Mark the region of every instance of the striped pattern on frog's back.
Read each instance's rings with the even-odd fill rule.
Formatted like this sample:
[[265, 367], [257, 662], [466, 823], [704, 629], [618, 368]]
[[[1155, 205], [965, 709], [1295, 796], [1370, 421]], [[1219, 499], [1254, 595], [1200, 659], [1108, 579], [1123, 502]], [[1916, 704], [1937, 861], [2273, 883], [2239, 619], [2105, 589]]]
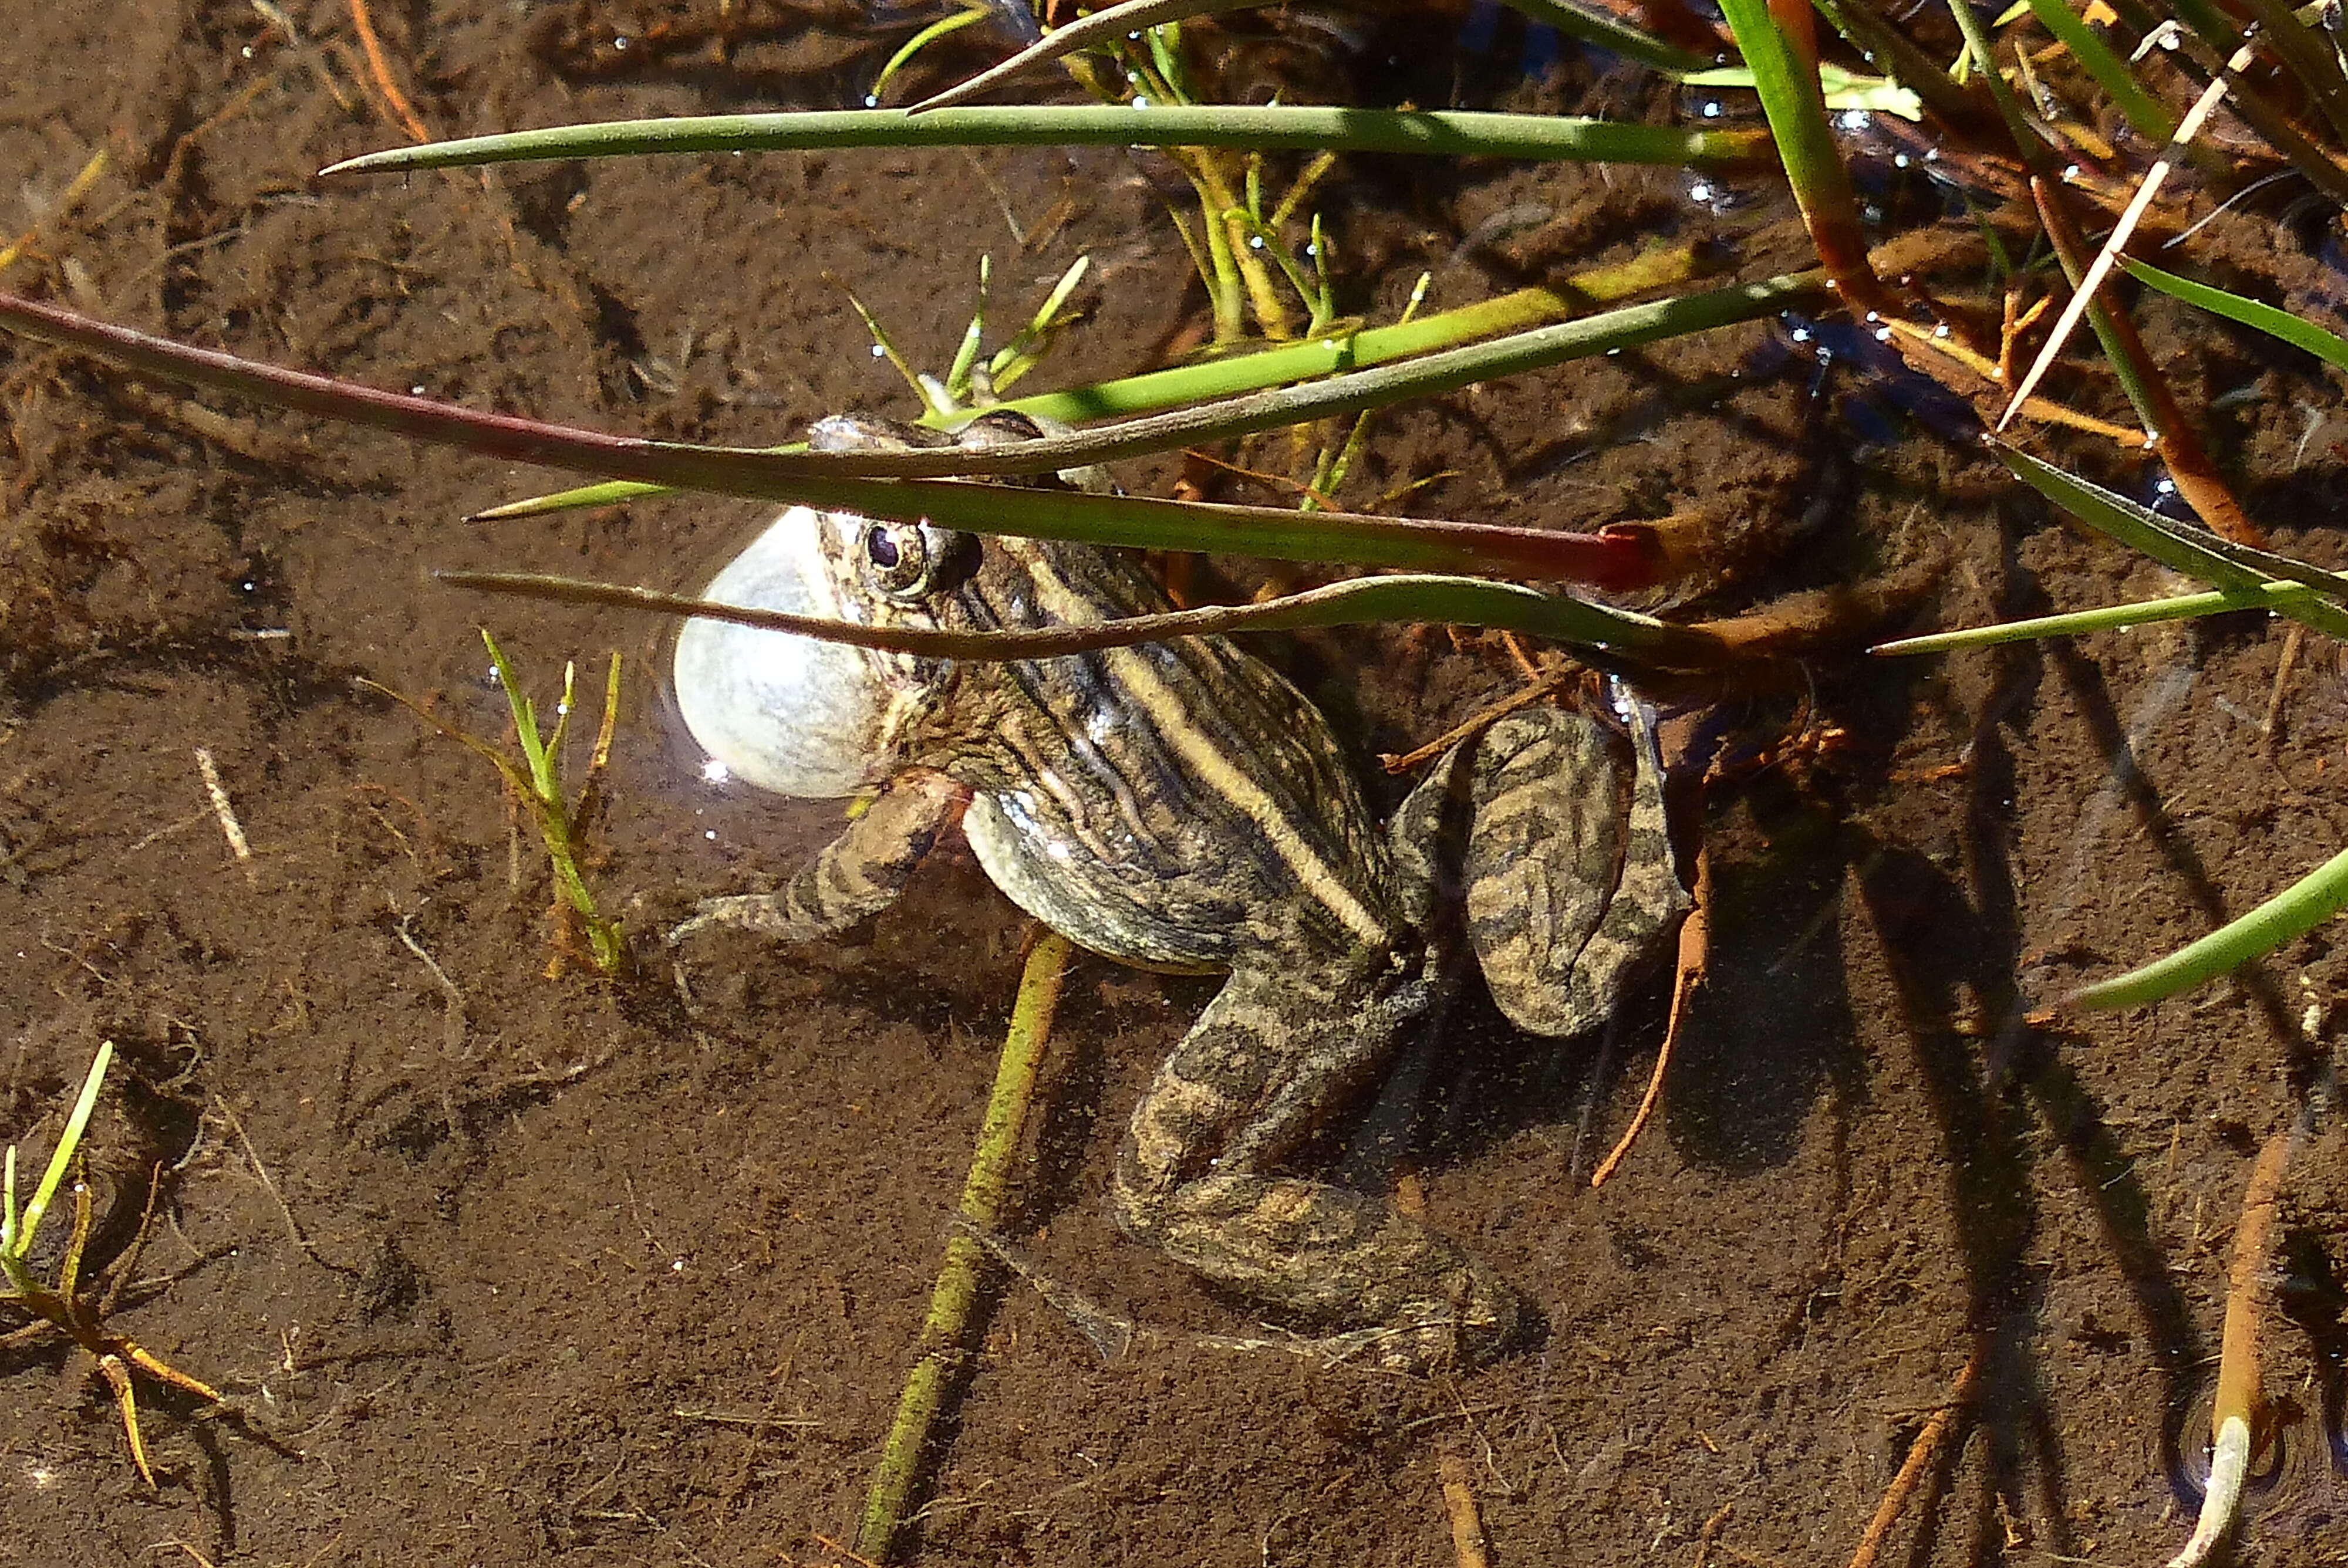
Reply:
[[[1015, 903], [1086, 947], [1122, 960], [1174, 968], [1220, 968], [1255, 948], [1272, 919], [1335, 952], [1391, 947], [1401, 926], [1388, 900], [1385, 848], [1324, 719], [1286, 680], [1226, 640], [1208, 637], [963, 671], [964, 699], [940, 712], [942, 765], [978, 791], [964, 829], [988, 872]], [[980, 571], [934, 608], [940, 623], [972, 630], [1089, 622], [1169, 608], [1163, 594], [1124, 556], [1092, 547], [1008, 538], [989, 540]]]

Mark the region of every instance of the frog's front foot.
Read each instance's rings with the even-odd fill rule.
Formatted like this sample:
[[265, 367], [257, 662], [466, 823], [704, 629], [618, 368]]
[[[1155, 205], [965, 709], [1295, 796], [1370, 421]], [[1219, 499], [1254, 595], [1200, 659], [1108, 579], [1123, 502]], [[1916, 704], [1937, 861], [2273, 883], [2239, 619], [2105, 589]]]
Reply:
[[671, 947], [721, 926], [747, 929], [782, 942], [804, 942], [836, 936], [890, 906], [943, 830], [961, 812], [968, 793], [943, 774], [907, 774], [879, 795], [781, 888], [773, 893], [721, 897], [700, 900], [695, 916], [668, 933]]

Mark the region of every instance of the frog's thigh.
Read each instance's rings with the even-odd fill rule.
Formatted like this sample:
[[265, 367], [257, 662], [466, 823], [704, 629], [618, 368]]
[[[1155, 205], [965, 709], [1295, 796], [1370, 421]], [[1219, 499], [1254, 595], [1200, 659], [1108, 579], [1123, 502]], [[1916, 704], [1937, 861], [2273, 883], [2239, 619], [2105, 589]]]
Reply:
[[1648, 758], [1632, 765], [1627, 810], [1620, 784], [1625, 771], [1613, 733], [1589, 717], [1555, 709], [1513, 714], [1489, 730], [1478, 744], [1473, 765], [1473, 820], [1463, 872], [1469, 934], [1494, 999], [1512, 1022], [1532, 1033], [1567, 1037], [1594, 1027], [1611, 1012], [1625, 986], [1688, 905], [1671, 856], [1659, 768]]
[[1426, 1004], [1422, 983], [1407, 983], [1365, 1007], [1339, 1008], [1340, 987], [1320, 988], [1291, 970], [1275, 976], [1236, 976], [1160, 1070], [1137, 1112], [1113, 1175], [1112, 1204], [1120, 1226], [1219, 1285], [1323, 1321], [1374, 1329], [1371, 1354], [1383, 1364], [1410, 1370], [1489, 1353], [1514, 1333], [1525, 1313], [1518, 1294], [1451, 1240], [1376, 1197], [1312, 1180], [1262, 1172], [1380, 1068]]
[[937, 774], [921, 774], [896, 781], [775, 893], [704, 899], [695, 917], [671, 932], [672, 943], [716, 926], [739, 926], [784, 941], [807, 941], [833, 936], [880, 912], [898, 897], [911, 876], [961, 807], [966, 794], [954, 781]]

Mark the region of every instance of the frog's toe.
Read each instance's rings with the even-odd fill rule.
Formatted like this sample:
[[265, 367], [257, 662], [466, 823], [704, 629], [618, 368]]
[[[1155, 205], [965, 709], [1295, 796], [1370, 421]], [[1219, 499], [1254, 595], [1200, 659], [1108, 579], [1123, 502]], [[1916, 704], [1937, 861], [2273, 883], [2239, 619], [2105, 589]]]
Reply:
[[724, 927], [751, 930], [786, 940], [795, 939], [789, 913], [776, 895], [745, 895], [704, 898], [695, 903], [694, 915], [670, 930], [665, 940], [673, 948], [709, 930]]
[[1519, 1348], [1532, 1337], [1540, 1321], [1539, 1314], [1518, 1290], [1471, 1257], [1461, 1255], [1461, 1266], [1449, 1282], [1457, 1293], [1447, 1298], [1413, 1304], [1397, 1312], [1395, 1322], [1406, 1325], [1380, 1334], [1369, 1349], [1370, 1358], [1383, 1369], [1416, 1375], [1479, 1366]]

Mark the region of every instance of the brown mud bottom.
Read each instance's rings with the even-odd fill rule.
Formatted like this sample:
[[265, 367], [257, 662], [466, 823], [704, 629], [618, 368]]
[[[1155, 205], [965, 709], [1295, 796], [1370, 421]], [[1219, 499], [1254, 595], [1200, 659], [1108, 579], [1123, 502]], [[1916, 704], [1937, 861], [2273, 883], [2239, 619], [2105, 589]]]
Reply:
[[[938, 866], [866, 944], [795, 955], [722, 941], [695, 958], [698, 1023], [666, 999], [543, 975], [542, 882], [487, 769], [352, 682], [363, 673], [496, 733], [474, 623], [489, 617], [544, 700], [563, 657], [631, 661], [597, 884], [644, 948], [698, 895], [744, 888], [821, 841], [831, 817], [702, 786], [654, 699], [657, 630], [564, 608], [510, 613], [432, 587], [427, 568], [529, 565], [631, 581], [690, 582], [750, 515], [700, 502], [486, 529], [454, 520], [540, 477], [207, 402], [7, 343], [0, 524], [0, 1123], [41, 1148], [98, 1039], [123, 1053], [89, 1143], [106, 1218], [92, 1261], [119, 1253], [159, 1162], [163, 1202], [117, 1327], [234, 1399], [241, 1422], [145, 1391], [158, 1492], [136, 1478], [106, 1389], [50, 1340], [12, 1349], [0, 1425], [0, 1553], [36, 1565], [814, 1562], [849, 1537], [918, 1331], [1018, 969], [1019, 923], [968, 864]], [[1653, 1129], [1599, 1192], [1567, 1177], [1590, 1047], [1560, 1058], [1468, 1026], [1419, 1116], [1427, 1210], [1540, 1303], [1547, 1337], [1487, 1370], [1424, 1382], [1181, 1348], [1108, 1363], [1032, 1292], [1003, 1299], [920, 1526], [918, 1559], [942, 1563], [1451, 1563], [1444, 1470], [1473, 1490], [1496, 1563], [1839, 1563], [1968, 1358], [1981, 1352], [1981, 1398], [1892, 1537], [1905, 1563], [2157, 1562], [2183, 1540], [2162, 1448], [2215, 1350], [2228, 1245], [2254, 1151], [2287, 1113], [2282, 1076], [2328, 1056], [2342, 958], [2318, 937], [2244, 987], [2039, 1037], [2012, 1027], [2020, 1007], [2197, 933], [2333, 852], [2348, 825], [2320, 770], [2348, 732], [2330, 655], [2291, 684], [2273, 763], [2253, 761], [2281, 637], [2240, 622], [1869, 672], [1828, 694], [1852, 740], [1818, 772], [1776, 769], [1715, 810], [1715, 965]], [[339, 5], [296, 15], [300, 49], [242, 5], [180, 6], [8, 7], [13, 111], [0, 121], [0, 234], [19, 233], [103, 143], [112, 171], [5, 279], [137, 324], [390, 385], [657, 434], [767, 442], [821, 412], [903, 405], [827, 272], [850, 281], [918, 361], [949, 356], [983, 251], [1008, 288], [1096, 255], [1092, 322], [1054, 372], [1070, 382], [1133, 370], [1180, 322], [1183, 260], [1120, 157], [795, 157], [535, 169], [312, 193], [311, 169], [388, 140]], [[1816, 476], [1801, 382], [1715, 383], [1768, 340], [1760, 327], [1394, 414], [1382, 425], [1376, 487], [1427, 477], [1430, 512], [1562, 525], [1630, 515], [1795, 513]], [[1142, 1081], [1208, 993], [1087, 963], [1074, 976], [1047, 1080], [1050, 1125], [1021, 1180], [1041, 1265], [1119, 1311], [1175, 1329], [1247, 1332], [1251, 1316], [1112, 1232], [1099, 1203], [1107, 1157]], [[593, 79], [526, 49], [504, 7], [376, 17], [436, 134], [769, 101], [826, 35], [742, 55], [716, 88], [683, 67]], [[1947, 620], [2144, 593], [2107, 552], [1998, 517], [1972, 459], [1910, 443], [1857, 474], [1854, 520], [1888, 536], [1928, 493], [1952, 555]], [[1507, 675], [1423, 640], [1307, 640], [1291, 667], [1369, 749], [1403, 750], [1477, 707]], [[2245, 1559], [2312, 1563], [2348, 1548], [2342, 1492], [2319, 1448], [2322, 1342], [2278, 1321], [2267, 1371], [2293, 1444]], [[1465, 230], [1509, 202], [1600, 200], [1588, 169], [1383, 174]], [[2327, 1132], [2293, 1167], [2281, 1255], [2318, 1283], [2346, 1234], [2339, 1139]], [[1342, 216], [1389, 310], [1421, 264], [1424, 220], [1365, 203]], [[1653, 1049], [1656, 1004], [1635, 1016], [1593, 1124], [1620, 1129]], [[2304, 425], [2278, 395], [2245, 448], [2280, 487]], [[254, 853], [230, 855], [194, 760], [211, 754]], [[1646, 437], [1539, 469], [1559, 430], [1613, 427]], [[1718, 408], [1655, 387], [1722, 385]]]

